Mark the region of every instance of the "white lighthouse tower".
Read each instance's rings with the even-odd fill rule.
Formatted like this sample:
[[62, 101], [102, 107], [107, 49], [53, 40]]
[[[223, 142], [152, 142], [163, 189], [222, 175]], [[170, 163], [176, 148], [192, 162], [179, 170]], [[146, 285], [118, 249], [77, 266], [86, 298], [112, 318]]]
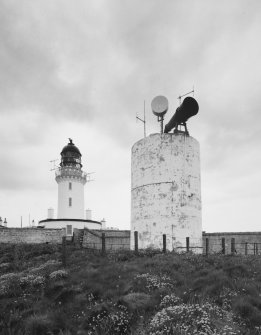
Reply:
[[[48, 209], [48, 218], [44, 220], [39, 221], [39, 227], [47, 228], [49, 229], [66, 228], [66, 235], [73, 235], [74, 228], [81, 229], [85, 228], [94, 229], [101, 229], [102, 225], [101, 221], [95, 221], [91, 219], [91, 211], [89, 210], [84, 211], [84, 186], [87, 181], [87, 173], [82, 170], [81, 157], [82, 156], [79, 149], [75, 145], [71, 139], [69, 139], [69, 143], [61, 150], [61, 160], [59, 168], [55, 172], [55, 179], [58, 185], [58, 204], [57, 219], [54, 218], [54, 210], [51, 208]], [[86, 213], [86, 217], [84, 217], [84, 212]]]
[[78, 148], [76, 147], [71, 139], [69, 139], [69, 143], [62, 149], [61, 155], [61, 159], [60, 168], [56, 172], [56, 181], [58, 184], [58, 213], [57, 218], [60, 219], [68, 218], [80, 219], [84, 219], [84, 186], [87, 180], [87, 175], [82, 169], [81, 158], [81, 154]]

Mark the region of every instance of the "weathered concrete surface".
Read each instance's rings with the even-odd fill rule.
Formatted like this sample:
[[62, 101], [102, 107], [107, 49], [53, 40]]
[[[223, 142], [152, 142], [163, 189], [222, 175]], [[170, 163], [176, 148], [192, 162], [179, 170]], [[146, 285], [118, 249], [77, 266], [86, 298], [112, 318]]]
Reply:
[[134, 249], [134, 231], [138, 231], [139, 248], [153, 247], [156, 248], [162, 248], [163, 240], [162, 235], [167, 234], [167, 249], [171, 250], [175, 249], [184, 250], [186, 243], [186, 237], [190, 237], [190, 246], [195, 248], [194, 252], [202, 252], [201, 192], [199, 144], [194, 138], [180, 134], [153, 134], [137, 142], [132, 148], [132, 161], [131, 200], [131, 248]]

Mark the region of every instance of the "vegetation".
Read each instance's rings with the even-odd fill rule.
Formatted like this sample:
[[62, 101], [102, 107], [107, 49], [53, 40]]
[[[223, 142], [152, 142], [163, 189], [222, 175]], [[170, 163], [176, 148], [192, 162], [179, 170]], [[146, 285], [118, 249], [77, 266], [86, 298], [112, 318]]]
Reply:
[[179, 335], [192, 334], [214, 334], [227, 335], [237, 334], [254, 335], [261, 334], [261, 259], [257, 256], [232, 256], [212, 255], [207, 257], [202, 255], [168, 253], [164, 254], [153, 250], [144, 250], [138, 255], [129, 251], [102, 256], [83, 249], [77, 249], [71, 245], [67, 246], [66, 267], [62, 263], [62, 246], [44, 245], [0, 245], [0, 334], [37, 335], [45, 334], [56, 335], [86, 335], [123, 334], [152, 335], [175, 334]]

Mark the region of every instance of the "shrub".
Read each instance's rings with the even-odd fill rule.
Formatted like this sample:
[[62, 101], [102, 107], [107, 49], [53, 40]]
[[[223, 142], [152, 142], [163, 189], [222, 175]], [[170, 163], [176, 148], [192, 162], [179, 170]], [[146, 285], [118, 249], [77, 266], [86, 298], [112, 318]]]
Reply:
[[169, 307], [172, 306], [178, 305], [182, 303], [182, 300], [174, 294], [172, 294], [164, 296], [162, 300], [161, 299], [160, 307], [163, 308]]
[[31, 287], [29, 288], [36, 287], [40, 287], [44, 286], [45, 282], [45, 278], [43, 276], [31, 275], [27, 274], [29, 275], [24, 276], [19, 279], [20, 285], [24, 288]]
[[19, 274], [13, 273], [9, 273], [2, 275], [0, 278], [0, 296], [16, 296], [20, 294], [21, 292], [20, 279]]
[[64, 270], [59, 270], [55, 271], [51, 273], [50, 272], [49, 278], [52, 280], [59, 280], [63, 278], [67, 278], [68, 276], [68, 271]]
[[130, 317], [125, 307], [123, 306], [117, 306], [115, 305], [111, 306], [104, 304], [95, 307], [89, 316], [83, 321], [82, 328], [86, 331], [88, 335], [94, 335], [98, 334], [103, 335], [103, 334], [110, 335], [121, 335], [129, 333], [130, 325]]
[[48, 275], [56, 270], [61, 266], [61, 262], [56, 260], [48, 260], [48, 261], [44, 263], [37, 267], [33, 268], [30, 269], [30, 273], [35, 274], [39, 274], [44, 276], [48, 276]]
[[225, 314], [225, 312], [214, 304], [206, 303], [201, 305], [197, 304], [181, 304], [164, 308], [153, 317], [150, 323], [149, 329], [150, 331], [149, 335], [182, 334], [190, 335], [197, 334], [207, 335], [216, 334], [237, 334], [241, 334], [240, 330], [234, 326], [224, 329], [224, 326], [217, 328], [217, 319], [222, 320], [227, 317], [227, 321], [229, 320], [229, 316]]
[[134, 279], [134, 289], [137, 291], [147, 292], [151, 292], [157, 289], [172, 289], [174, 286], [172, 282], [171, 278], [165, 275], [159, 275], [147, 273], [143, 273], [145, 274], [138, 274]]

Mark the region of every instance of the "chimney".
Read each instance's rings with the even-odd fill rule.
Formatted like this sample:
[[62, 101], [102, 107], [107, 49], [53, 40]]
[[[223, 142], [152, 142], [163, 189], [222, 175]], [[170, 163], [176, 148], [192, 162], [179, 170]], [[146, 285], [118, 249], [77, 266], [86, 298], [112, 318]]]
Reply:
[[54, 209], [53, 208], [49, 208], [48, 210], [48, 214], [47, 219], [54, 219]]

